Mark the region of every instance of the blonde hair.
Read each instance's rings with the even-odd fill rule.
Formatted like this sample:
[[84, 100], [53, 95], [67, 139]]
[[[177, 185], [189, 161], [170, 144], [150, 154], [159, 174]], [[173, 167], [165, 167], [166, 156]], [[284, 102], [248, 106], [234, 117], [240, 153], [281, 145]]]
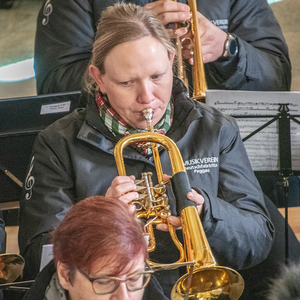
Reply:
[[[97, 67], [102, 74], [105, 74], [105, 70], [104, 63], [107, 56], [114, 47], [123, 43], [140, 39], [148, 36], [153, 37], [163, 44], [167, 50], [169, 57], [171, 53], [175, 53], [175, 49], [166, 30], [160, 20], [149, 11], [143, 7], [130, 3], [121, 2], [109, 7], [104, 11], [102, 12], [100, 20], [98, 24], [93, 49], [92, 57], [89, 64]], [[85, 75], [85, 90], [92, 93], [96, 90], [96, 85], [93, 79], [89, 74], [88, 68]]]

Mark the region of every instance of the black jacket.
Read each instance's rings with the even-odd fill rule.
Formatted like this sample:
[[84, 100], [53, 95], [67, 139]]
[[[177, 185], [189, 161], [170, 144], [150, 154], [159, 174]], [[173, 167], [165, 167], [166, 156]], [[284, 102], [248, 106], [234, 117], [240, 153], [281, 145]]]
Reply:
[[[291, 67], [286, 44], [279, 25], [275, 18], [273, 13], [266, 0], [251, 1], [247, 0], [211, 0], [209, 1], [197, 1], [198, 11], [217, 26], [223, 30], [232, 34], [237, 38], [239, 50], [238, 58], [228, 62], [215, 61], [205, 65], [205, 70], [208, 89], [221, 89], [269, 91], [276, 90], [289, 90], [291, 82]], [[114, 0], [101, 1], [97, 0], [45, 0], [38, 16], [35, 44], [35, 66], [38, 94], [81, 90], [83, 75], [91, 56], [96, 26], [102, 12], [106, 7], [120, 1]], [[128, 2], [144, 5], [153, 0], [129, 0]]]
[[[167, 134], [177, 145], [182, 155], [191, 186], [199, 190], [205, 198], [205, 205], [202, 221], [211, 248], [219, 264], [237, 269], [243, 269], [257, 264], [266, 257], [271, 247], [274, 233], [264, 202], [262, 192], [252, 170], [235, 120], [206, 105], [188, 99], [181, 82], [176, 80], [173, 87], [174, 109], [174, 119], [171, 127]], [[63, 218], [73, 203], [95, 194], [104, 195], [118, 173], [113, 152], [117, 141], [101, 120], [93, 100], [86, 109], [78, 109], [66, 117], [59, 120], [38, 135], [34, 146], [32, 159], [20, 203], [19, 246], [26, 263], [24, 276], [35, 277], [39, 268], [41, 245], [49, 242], [49, 234]], [[127, 174], [140, 178], [142, 171], [156, 173], [152, 157], [148, 159], [130, 147], [126, 147], [123, 153]], [[168, 232], [157, 231], [157, 249], [149, 258], [168, 263], [178, 260], [178, 254]], [[176, 271], [167, 271], [166, 275], [157, 274], [157, 278], [163, 287], [171, 287], [180, 276]], [[162, 148], [160, 154], [164, 174], [172, 174], [168, 153]], [[172, 213], [176, 215], [176, 201], [170, 192], [169, 197]]]

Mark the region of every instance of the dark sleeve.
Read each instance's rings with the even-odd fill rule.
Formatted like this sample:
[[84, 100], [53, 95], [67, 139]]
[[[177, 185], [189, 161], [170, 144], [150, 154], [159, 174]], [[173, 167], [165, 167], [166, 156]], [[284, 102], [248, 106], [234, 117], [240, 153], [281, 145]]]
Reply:
[[232, 34], [237, 38], [239, 50], [238, 57], [229, 62], [218, 61], [206, 64], [207, 78], [208, 87], [211, 89], [233, 89], [246, 90], [269, 91], [281, 91], [290, 90], [291, 80], [291, 65], [288, 53], [288, 48], [279, 25], [271, 9], [266, 0], [249, 1], [247, 0], [232, 0], [230, 14], [228, 22], [228, 32]]
[[42, 94], [58, 92], [64, 92], [77, 90], [81, 90], [82, 79], [91, 55], [95, 29], [96, 24], [94, 19], [94, 15], [92, 1], [68, 0], [46, 0], [44, 3], [38, 15], [35, 42], [35, 54], [34, 52], [37, 89], [38, 94]]
[[[107, 0], [103, 1], [99, 0], [44, 0], [43, 5], [38, 15], [37, 21], [35, 41], [35, 49], [34, 53], [37, 90], [37, 94], [43, 94], [81, 90], [83, 77], [91, 57], [95, 33], [102, 11], [120, 1], [114, 0]], [[130, 2], [143, 5], [149, 1], [143, 0], [131, 0]]]
[[256, 265], [265, 259], [270, 251], [272, 245], [274, 236], [274, 227], [270, 219], [263, 197], [262, 191], [252, 169], [245, 149], [236, 124], [233, 119], [231, 126], [223, 126], [220, 138], [219, 175], [218, 192], [217, 197], [212, 196], [208, 191], [209, 187], [202, 187], [201, 192], [205, 199], [204, 210], [202, 216], [203, 226], [207, 236], [209, 243], [219, 265], [227, 266], [237, 269], [243, 269]]
[[3, 217], [2, 211], [0, 211], [0, 253], [6, 253], [6, 238], [5, 223]]
[[20, 204], [19, 229], [19, 241], [20, 253], [24, 258], [26, 262], [24, 270], [24, 280], [34, 279], [39, 271], [41, 259], [42, 248], [44, 244], [50, 243], [50, 233], [62, 220], [73, 204], [72, 199], [76, 199], [74, 188], [74, 183], [70, 169], [70, 163], [67, 156], [63, 157], [56, 149], [60, 148], [57, 141], [49, 138], [43, 132], [38, 135], [33, 148], [33, 154], [27, 175], [24, 184]]

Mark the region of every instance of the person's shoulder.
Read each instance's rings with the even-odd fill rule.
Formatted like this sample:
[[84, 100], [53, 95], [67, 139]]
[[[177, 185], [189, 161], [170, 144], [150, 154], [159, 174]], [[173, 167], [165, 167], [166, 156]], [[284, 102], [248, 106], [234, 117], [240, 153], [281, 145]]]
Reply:
[[69, 114], [57, 120], [39, 133], [42, 135], [46, 136], [50, 139], [57, 137], [62, 135], [72, 137], [75, 133], [77, 136], [77, 134], [85, 120], [86, 114], [86, 108], [78, 108]]
[[28, 291], [27, 292], [22, 299], [23, 300], [30, 300], [34, 299], [37, 300], [42, 299], [40, 300], [45, 299], [45, 293], [53, 275], [56, 273], [56, 268], [54, 263], [52, 259], [37, 276], [35, 280]]

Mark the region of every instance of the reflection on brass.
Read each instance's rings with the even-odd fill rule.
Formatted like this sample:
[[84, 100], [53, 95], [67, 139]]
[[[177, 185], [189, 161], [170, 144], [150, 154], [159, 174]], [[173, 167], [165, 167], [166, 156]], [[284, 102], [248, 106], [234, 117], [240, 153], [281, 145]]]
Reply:
[[[167, 217], [171, 214], [166, 193], [166, 183], [162, 181], [162, 170], [158, 150], [158, 145], [163, 146], [168, 152], [174, 177], [184, 174], [185, 177], [179, 178], [187, 178], [183, 160], [179, 150], [175, 143], [169, 138], [165, 136], [154, 132], [152, 124], [152, 110], [148, 109], [144, 111], [148, 132], [134, 133], [123, 138], [116, 144], [114, 153], [119, 175], [126, 176], [126, 171], [123, 156], [123, 149], [128, 145], [132, 143], [142, 142], [152, 149], [159, 183], [153, 187], [152, 178], [151, 180], [152, 172], [142, 173], [142, 179], [138, 181], [140, 187], [138, 190], [139, 198], [133, 201], [137, 208], [136, 219], [146, 219], [145, 234], [148, 238], [148, 251], [153, 251], [156, 247], [153, 229], [153, 225], [162, 224], [167, 224], [172, 238], [180, 253], [180, 257], [178, 261], [174, 263], [162, 265], [153, 262], [149, 262], [154, 270], [165, 269], [173, 269], [182, 265], [186, 262], [188, 273], [183, 276], [178, 280], [173, 288], [171, 295], [171, 300], [193, 300], [228, 299], [235, 300], [240, 297], [244, 289], [244, 281], [240, 274], [234, 270], [226, 267], [217, 266], [203, 229], [197, 209], [188, 202], [185, 197], [181, 196], [184, 199], [175, 199], [179, 203], [184, 203], [183, 207], [180, 214], [182, 222], [182, 229], [184, 240], [184, 248], [178, 239], [173, 226], [167, 222]], [[178, 190], [175, 185], [174, 189]]]
[[20, 276], [23, 270], [25, 263], [24, 258], [21, 256], [17, 254], [11, 254], [7, 253], [5, 254], [1, 254], [0, 257], [0, 284], [12, 283], [13, 282]]
[[241, 275], [236, 271], [230, 268], [222, 266], [218, 266], [209, 245], [205, 234], [196, 208], [191, 206], [183, 209], [181, 214], [182, 222], [182, 227], [186, 249], [186, 260], [195, 260], [194, 269], [192, 273], [191, 284], [187, 290], [187, 285], [189, 273], [185, 274], [177, 281], [172, 290], [171, 295], [171, 300], [188, 300], [186, 299], [194, 300], [199, 299], [203, 300], [220, 299], [236, 300], [242, 295], [244, 288], [244, 281]]

